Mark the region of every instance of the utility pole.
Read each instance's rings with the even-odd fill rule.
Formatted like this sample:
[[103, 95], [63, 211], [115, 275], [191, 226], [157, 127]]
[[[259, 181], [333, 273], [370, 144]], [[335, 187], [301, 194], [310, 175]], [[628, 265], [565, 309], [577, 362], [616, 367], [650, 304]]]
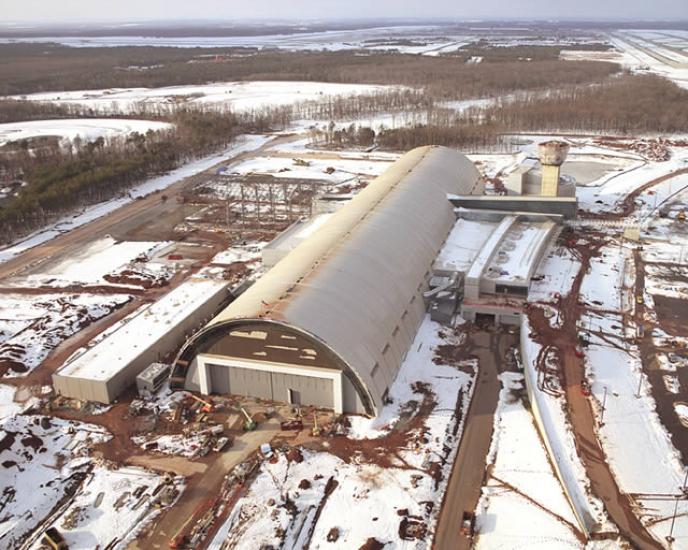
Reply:
[[[670, 543], [674, 543], [673, 531], [674, 529], [680, 495], [676, 495], [675, 504], [669, 534], [665, 539]], [[686, 491], [688, 480], [688, 470], [686, 470], [686, 476], [685, 474], [682, 490], [685, 497]]]
[[643, 376], [642, 371], [640, 372], [638, 388], [636, 393], [636, 397], [639, 398], [640, 396], [641, 389], [643, 378]]
[[607, 388], [605, 385], [604, 390], [602, 406], [601, 417], [600, 422], [600, 426], [604, 426], [604, 415], [606, 408]]

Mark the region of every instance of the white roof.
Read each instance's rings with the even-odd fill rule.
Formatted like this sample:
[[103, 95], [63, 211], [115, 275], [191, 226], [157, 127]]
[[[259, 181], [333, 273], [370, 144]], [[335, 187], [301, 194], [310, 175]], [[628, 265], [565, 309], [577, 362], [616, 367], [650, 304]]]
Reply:
[[61, 377], [74, 377], [92, 380], [107, 381], [124, 368], [135, 360], [176, 326], [185, 320], [213, 295], [227, 285], [226, 281], [209, 279], [193, 278], [182, 284], [149, 307], [140, 309], [138, 313], [109, 334], [104, 339], [63, 367], [58, 373]]
[[498, 224], [490, 221], [476, 221], [460, 218], [456, 222], [434, 264], [434, 269], [441, 269], [466, 273], [487, 240]]
[[484, 273], [490, 260], [493, 256], [502, 240], [516, 219], [514, 216], [505, 216], [499, 224], [489, 236], [484, 245], [475, 259], [468, 273], [467, 278], [476, 280], [480, 278]]
[[536, 269], [540, 251], [546, 244], [551, 231], [555, 225], [552, 221], [535, 222], [521, 221], [512, 225], [492, 258], [488, 271], [499, 275], [491, 278], [499, 284], [522, 283], [528, 284], [533, 273]]

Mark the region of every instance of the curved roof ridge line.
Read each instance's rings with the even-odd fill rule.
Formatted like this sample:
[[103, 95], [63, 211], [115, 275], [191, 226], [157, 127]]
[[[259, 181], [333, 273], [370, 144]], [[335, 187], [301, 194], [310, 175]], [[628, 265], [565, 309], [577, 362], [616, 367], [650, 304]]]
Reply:
[[[422, 155], [411, 168], [409, 168], [405, 174], [397, 178], [388, 188], [385, 193], [375, 200], [366, 211], [362, 213], [349, 229], [344, 232], [339, 240], [322, 255], [315, 259], [307, 269], [276, 301], [272, 303], [269, 309], [265, 310], [264, 315], [268, 315], [284, 301], [287, 300], [293, 289], [303, 284], [303, 281], [311, 276], [317, 267], [327, 262], [335, 252], [345, 244], [356, 230], [360, 228], [361, 223], [375, 212], [383, 201], [387, 200], [392, 192], [426, 159], [428, 154], [435, 146], [425, 146]], [[380, 174], [370, 183], [372, 184], [384, 174]]]

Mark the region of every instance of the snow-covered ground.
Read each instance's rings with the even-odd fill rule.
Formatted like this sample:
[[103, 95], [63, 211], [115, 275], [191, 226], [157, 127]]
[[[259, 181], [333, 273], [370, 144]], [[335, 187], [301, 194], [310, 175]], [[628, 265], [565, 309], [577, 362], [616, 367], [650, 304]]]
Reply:
[[0, 507], [4, 521], [0, 525], [0, 546], [10, 549], [18, 548], [21, 540], [47, 517], [65, 496], [70, 486], [78, 488], [80, 476], [89, 473], [93, 462], [86, 457], [88, 445], [108, 440], [110, 436], [103, 428], [89, 424], [84, 424], [46, 417], [17, 415], [4, 420], [0, 426], [0, 460], [4, 472], [0, 479], [0, 492], [5, 496]]
[[[239, 36], [193, 36], [189, 37], [141, 36], [63, 36], [27, 37], [20, 40], [41, 43], [49, 42], [58, 43], [74, 47], [110, 47], [151, 45], [163, 47], [228, 47], [277, 48], [295, 51], [322, 50], [334, 51], [345, 50], [396, 50], [402, 53], [433, 55], [453, 50], [474, 39], [473, 34], [450, 32], [446, 28], [426, 25], [390, 26], [356, 29], [341, 29], [333, 30], [298, 32], [279, 34]], [[16, 39], [1, 38], [0, 43], [12, 42]], [[212, 55], [206, 60], [211, 61], [216, 56]], [[400, 39], [412, 41], [398, 43]]]
[[495, 428], [488, 460], [490, 474], [478, 505], [477, 522], [478, 536], [474, 546], [479, 550], [527, 548], [584, 548], [577, 535], [577, 521], [550, 462], [545, 448], [542, 443], [531, 414], [524, 406], [522, 399], [524, 392], [523, 376], [516, 373], [505, 373], [501, 375], [502, 387], [499, 404], [495, 417]]
[[0, 147], [7, 143], [36, 138], [53, 136], [58, 137], [63, 145], [67, 145], [73, 142], [78, 137], [84, 142], [95, 141], [99, 137], [107, 138], [118, 136], [126, 136], [135, 132], [145, 134], [149, 131], [157, 131], [171, 128], [171, 124], [157, 121], [107, 118], [109, 119], [62, 119], [26, 121], [0, 124]]
[[589, 308], [623, 312], [629, 309], [628, 296], [623, 291], [627, 267], [632, 264], [631, 250], [615, 243], [604, 247], [600, 251], [600, 255], [591, 259], [589, 272], [583, 279], [580, 291], [580, 297]]
[[0, 297], [0, 368], [7, 370], [6, 377], [23, 376], [38, 366], [52, 350], [69, 337], [93, 322], [107, 315], [131, 299], [129, 295], [106, 295], [81, 293], [72, 295], [19, 295], [7, 294]]
[[592, 495], [586, 471], [576, 450], [575, 438], [564, 408], [563, 396], [543, 391], [537, 387], [537, 375], [535, 369], [536, 360], [542, 347], [529, 336], [531, 329], [527, 317], [523, 316], [521, 328], [521, 350], [524, 374], [530, 387], [531, 409], [534, 413], [551, 459], [556, 467], [558, 476], [578, 517], [588, 522], [588, 529], [593, 523], [613, 529], [608, 523], [602, 502]]
[[269, 140], [271, 136], [261, 135], [245, 135], [238, 138], [236, 143], [220, 153], [213, 154], [188, 163], [162, 176], [152, 178], [141, 184], [131, 188], [125, 196], [87, 207], [80, 213], [63, 219], [17, 242], [10, 246], [0, 250], [0, 262], [4, 262], [28, 249], [50, 240], [60, 235], [105, 215], [137, 199], [156, 191], [162, 190], [185, 178], [202, 172], [221, 162], [242, 153], [258, 149]]
[[[358, 548], [370, 538], [401, 548], [416, 548], [424, 542], [402, 540], [399, 535], [400, 522], [406, 517], [424, 524], [428, 531], [424, 541], [430, 541], [440, 503], [463, 426], [453, 433], [456, 422], [454, 415], [460, 390], [462, 394], [458, 409], [465, 414], [470, 400], [473, 376], [454, 367], [433, 362], [436, 346], [453, 341], [453, 336], [440, 337], [441, 327], [426, 317], [390, 391], [393, 403], [384, 407], [377, 419], [352, 418], [352, 438], [383, 438], [391, 432], [410, 402], [420, 402], [424, 396], [417, 391], [417, 382], [426, 383], [436, 402], [424, 423], [424, 441], [414, 444], [420, 434], [414, 431], [410, 446], [399, 450], [390, 459], [395, 466], [383, 468], [355, 453], [348, 462], [328, 452], [303, 451], [304, 462], [290, 462], [280, 453], [275, 463], [265, 462], [246, 496], [239, 500], [209, 548], [219, 548], [223, 541], [229, 540], [239, 549], [251, 549], [266, 544], [281, 544], [278, 530], [284, 529], [284, 547], [300, 547], [311, 529], [310, 548], [331, 548], [326, 538], [332, 527], [339, 530], [336, 548]], [[330, 476], [338, 483], [322, 507], [317, 524], [313, 527], [314, 515], [324, 496], [324, 489]], [[286, 494], [296, 506], [296, 514], [292, 517], [284, 507]], [[443, 475], [438, 483], [428, 472], [434, 462]], [[447, 458], [446, 463], [440, 464], [443, 456]]]
[[611, 43], [619, 50], [625, 54], [623, 61], [624, 66], [635, 71], [649, 71], [665, 77], [673, 81], [678, 85], [688, 89], [688, 56], [681, 56], [660, 43], [653, 37], [649, 39], [640, 35], [637, 31], [626, 30], [615, 33], [610, 39]]
[[230, 108], [235, 111], [246, 111], [283, 106], [306, 101], [319, 101], [334, 97], [372, 94], [391, 89], [390, 87], [374, 85], [287, 81], [247, 81], [245, 82], [225, 82], [191, 86], [175, 86], [155, 88], [110, 89], [54, 92], [45, 92], [13, 97], [34, 101], [70, 105], [79, 105], [100, 113], [126, 113], [150, 106], [164, 107], [184, 104]]
[[[53, 287], [72, 285], [105, 285], [110, 284], [103, 278], [108, 274], [120, 272], [133, 261], [143, 257], [150, 258], [161, 249], [170, 244], [169, 242], [128, 241], [118, 242], [111, 237], [106, 237], [92, 242], [75, 255], [56, 264], [41, 270], [40, 274], [31, 275], [21, 279], [12, 281], [14, 285], [29, 286], [36, 286], [49, 285]], [[165, 269], [165, 265], [146, 262], [146, 269], [161, 272]]]
[[382, 173], [390, 166], [392, 159], [368, 159], [366, 153], [361, 153], [360, 159], [341, 159], [337, 158], [325, 159], [307, 159], [308, 166], [300, 166], [295, 163], [295, 158], [276, 157], [270, 156], [252, 158], [235, 165], [231, 169], [232, 174], [244, 175], [257, 173], [273, 175], [275, 177], [307, 179], [316, 179], [328, 181], [334, 184], [348, 182], [354, 180], [359, 176], [376, 176]]
[[[155, 492], [164, 482], [164, 476], [138, 468], [110, 468], [103, 464], [95, 463], [94, 467], [85, 480], [82, 487], [70, 503], [52, 522], [62, 533], [70, 549], [84, 550], [98, 548], [125, 549], [141, 528], [160, 513], [153, 505]], [[183, 489], [182, 479], [173, 480], [174, 490], [179, 494]], [[38, 540], [30, 549], [37, 550], [41, 549], [41, 544]]]
[[[590, 329], [590, 345], [585, 349], [586, 367], [591, 385], [593, 407], [599, 420], [598, 429], [602, 446], [618, 484], [623, 492], [637, 494], [638, 512], [652, 533], [662, 541], [668, 534], [675, 501], [669, 500], [644, 499], [644, 495], [663, 494], [681, 494], [686, 471], [672, 442], [657, 413], [655, 403], [642, 370], [639, 348], [626, 340], [636, 334], [633, 326], [626, 328], [621, 319], [621, 313], [632, 311], [633, 298], [634, 271], [629, 249], [614, 243], [600, 249], [601, 257], [594, 260], [584, 278], [582, 287], [587, 301], [591, 301], [591, 291], [603, 302], [604, 314], [589, 313], [581, 317], [580, 326]], [[688, 543], [688, 503], [681, 501], [678, 506], [678, 515], [674, 532], [677, 548]], [[599, 330], [604, 338], [595, 335]]]
[[[618, 484], [623, 492], [637, 494], [638, 513], [653, 534], [661, 540], [668, 535], [675, 502], [669, 499], [657, 501], [651, 497], [655, 494], [682, 495], [686, 470], [657, 414], [647, 383], [642, 384], [640, 359], [636, 348], [630, 346], [627, 351], [613, 347], [606, 343], [593, 338], [593, 343], [586, 349], [586, 365], [592, 375], [592, 387], [593, 401], [598, 417], [602, 418], [601, 404], [605, 403], [603, 422], [599, 429], [601, 443]], [[674, 531], [677, 549], [688, 544], [688, 503], [682, 499], [678, 505], [678, 514]], [[607, 333], [614, 332], [608, 328]]]

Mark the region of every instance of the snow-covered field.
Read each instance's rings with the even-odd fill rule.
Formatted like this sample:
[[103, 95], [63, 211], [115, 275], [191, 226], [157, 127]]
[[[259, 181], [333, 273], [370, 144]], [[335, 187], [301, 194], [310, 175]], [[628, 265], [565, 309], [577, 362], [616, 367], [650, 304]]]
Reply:
[[[355, 452], [348, 462], [328, 452], [303, 451], [304, 462], [290, 462], [280, 453], [275, 463], [265, 462], [246, 496], [241, 498], [209, 548], [218, 548], [227, 539], [238, 549], [251, 549], [266, 544], [282, 544], [278, 533], [284, 532], [284, 547], [293, 548], [310, 539], [310, 548], [331, 548], [326, 538], [332, 528], [338, 529], [337, 548], [358, 548], [370, 538], [401, 548], [416, 548], [424, 542], [400, 539], [400, 523], [404, 518], [421, 523], [428, 532], [424, 539], [429, 542], [439, 511], [438, 507], [455, 454], [462, 427], [453, 435], [456, 419], [453, 412], [457, 408], [465, 413], [470, 401], [473, 376], [447, 365], [434, 364], [435, 347], [455, 337], [439, 337], [441, 327], [426, 317], [390, 392], [394, 404], [386, 405], [376, 420], [352, 418], [351, 437], [380, 439], [380, 446], [389, 450], [393, 466], [384, 468]], [[418, 382], [427, 384], [436, 403], [420, 429], [413, 431], [410, 446], [396, 450], [386, 445], [384, 438], [392, 433], [404, 409], [408, 409], [409, 403], [422, 401], [424, 395], [418, 392]], [[338, 483], [330, 495], [324, 500], [324, 490], [330, 476]], [[284, 505], [287, 494], [296, 507], [295, 515], [290, 515]], [[441, 471], [439, 482], [429, 472], [433, 464]], [[321, 506], [317, 524], [313, 525], [315, 512]], [[424, 434], [423, 442], [415, 443], [420, 431]]]
[[648, 71], [670, 79], [683, 88], [688, 88], [688, 55], [680, 55], [663, 45], [653, 36], [649, 38], [631, 30], [626, 30], [615, 33], [610, 39], [611, 43], [624, 54], [623, 65], [635, 71]]
[[[391, 26], [368, 28], [302, 32], [266, 35], [234, 36], [165, 37], [161, 36], [128, 36], [86, 37], [82, 36], [38, 37], [22, 38], [23, 41], [36, 42], [54, 42], [74, 47], [108, 47], [150, 45], [164, 47], [230, 47], [277, 48], [294, 51], [323, 50], [333, 51], [358, 49], [372, 51], [396, 50], [402, 53], [428, 55], [432, 56], [457, 49], [475, 38], [472, 34], [450, 32], [447, 37], [448, 30], [439, 26]], [[14, 39], [1, 38], [0, 43], [6, 43]]]
[[[600, 440], [616, 479], [623, 492], [638, 494], [636, 499], [640, 506], [638, 513], [654, 534], [661, 540], [668, 535], [674, 506], [674, 500], [655, 500], [650, 496], [656, 494], [682, 494], [686, 470], [680, 458], [658, 416], [646, 382], [642, 386], [640, 361], [637, 349], [629, 347], [628, 351], [617, 349], [603, 342], [595, 342], [586, 349], [586, 364], [592, 376], [592, 389], [598, 417], [602, 417], [601, 405], [604, 400], [604, 421], [599, 428]], [[683, 499], [678, 505], [678, 514], [674, 531], [677, 547], [684, 547], [688, 542], [688, 503]]]
[[228, 108], [237, 111], [246, 111], [283, 106], [306, 101], [317, 101], [335, 97], [378, 93], [391, 88], [385, 86], [312, 82], [274, 81], [247, 81], [245, 82], [225, 82], [191, 86], [175, 86], [155, 88], [110, 89], [38, 93], [14, 97], [32, 101], [45, 102], [68, 105], [79, 105], [100, 113], [126, 113], [150, 106], [163, 107], [184, 104]]
[[18, 548], [23, 537], [52, 514], [71, 487], [78, 487], [82, 478], [92, 469], [92, 460], [86, 457], [88, 445], [109, 439], [109, 434], [103, 429], [95, 425], [72, 422], [54, 418], [19, 415], [5, 419], [0, 427], [0, 459], [4, 473], [0, 477], [0, 491], [4, 496], [0, 509], [4, 520], [0, 525], [0, 544], [4, 548]]
[[478, 535], [474, 548], [486, 550], [514, 548], [583, 548], [576, 519], [549, 460], [546, 450], [542, 443], [531, 414], [524, 406], [522, 399], [524, 388], [523, 376], [516, 373], [503, 373], [501, 377], [502, 387], [498, 409], [495, 416], [495, 428], [488, 460], [490, 474], [478, 505], [477, 522]]
[[[82, 486], [70, 503], [52, 522], [62, 533], [70, 549], [83, 550], [98, 548], [125, 549], [143, 526], [160, 513], [153, 505], [155, 492], [164, 484], [164, 476], [138, 468], [127, 467], [121, 468], [110, 468], [104, 464], [94, 462], [94, 467], [84, 481]], [[178, 496], [183, 489], [183, 481], [178, 478], [171, 481]], [[42, 547], [39, 540], [30, 549], [38, 550]]]
[[367, 159], [365, 154], [361, 154], [361, 158], [357, 159], [336, 158], [322, 159], [307, 159], [308, 166], [300, 166], [296, 164], [294, 158], [276, 157], [269, 156], [250, 159], [235, 165], [231, 168], [231, 173], [240, 175], [255, 174], [269, 174], [275, 177], [324, 180], [335, 184], [348, 182], [354, 180], [359, 176], [376, 176], [387, 170], [393, 159]]
[[[92, 242], [75, 255], [56, 264], [41, 270], [40, 274], [28, 276], [19, 280], [14, 280], [12, 284], [24, 286], [39, 286], [48, 285], [55, 287], [73, 285], [105, 285], [109, 284], [104, 278], [107, 274], [117, 273], [139, 258], [150, 258], [161, 249], [170, 244], [169, 242], [157, 242], [135, 241], [117, 242], [111, 237], [106, 237]], [[166, 267], [160, 264], [145, 262], [146, 268], [162, 274]]]
[[93, 322], [107, 315], [130, 300], [132, 296], [124, 295], [104, 295], [83, 293], [71, 295], [3, 295], [0, 299], [0, 368], [7, 371], [7, 377], [23, 376], [38, 366], [52, 350], [69, 337]]
[[36, 138], [53, 136], [59, 138], [62, 145], [66, 146], [79, 138], [84, 142], [94, 141], [99, 138], [108, 138], [118, 136], [126, 136], [135, 132], [145, 134], [149, 131], [158, 131], [172, 128], [169, 123], [145, 120], [117, 119], [61, 119], [28, 121], [0, 124], [0, 147], [7, 143]]

